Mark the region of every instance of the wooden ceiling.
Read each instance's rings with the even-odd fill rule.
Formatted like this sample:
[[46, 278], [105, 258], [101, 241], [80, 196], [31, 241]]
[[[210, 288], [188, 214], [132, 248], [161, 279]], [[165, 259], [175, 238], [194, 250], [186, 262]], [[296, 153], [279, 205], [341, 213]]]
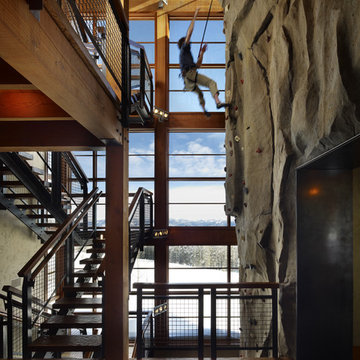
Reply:
[[[211, 0], [167, 0], [168, 5], [164, 4], [163, 8], [159, 8], [160, 0], [129, 0], [129, 9], [130, 17], [136, 17], [140, 16], [153, 15], [156, 13], [159, 15], [167, 14], [170, 16], [188, 16], [194, 13], [195, 10], [198, 6], [200, 9], [199, 16], [206, 16], [208, 12]], [[223, 12], [223, 9], [218, 0], [213, 0], [211, 11], [211, 16], [222, 16]]]

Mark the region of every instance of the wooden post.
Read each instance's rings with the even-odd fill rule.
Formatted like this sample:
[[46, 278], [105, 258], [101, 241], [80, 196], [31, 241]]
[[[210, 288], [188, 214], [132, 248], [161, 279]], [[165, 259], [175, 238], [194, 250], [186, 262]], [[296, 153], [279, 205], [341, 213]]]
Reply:
[[127, 132], [123, 136], [123, 145], [115, 144], [109, 144], [106, 148], [106, 188], [107, 192], [106, 203], [106, 258], [105, 269], [106, 277], [105, 300], [105, 322], [104, 326], [105, 332], [105, 359], [110, 360], [126, 359], [129, 357], [128, 352], [128, 303], [129, 281], [128, 273], [129, 269], [128, 244], [128, 182], [127, 178], [128, 174], [128, 143]]

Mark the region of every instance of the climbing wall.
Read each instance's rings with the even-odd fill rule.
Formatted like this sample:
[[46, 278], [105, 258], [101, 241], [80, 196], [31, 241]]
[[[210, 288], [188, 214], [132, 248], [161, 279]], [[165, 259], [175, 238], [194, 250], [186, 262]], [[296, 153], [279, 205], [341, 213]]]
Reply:
[[360, 0], [339, 1], [333, 0], [219, 0], [224, 9], [224, 31], [226, 35], [226, 101], [231, 102], [233, 107], [226, 110], [226, 213], [236, 217], [236, 231], [239, 248], [241, 281], [277, 281], [283, 284], [280, 293], [280, 351], [282, 355], [295, 356], [296, 222], [296, 167], [360, 132]]

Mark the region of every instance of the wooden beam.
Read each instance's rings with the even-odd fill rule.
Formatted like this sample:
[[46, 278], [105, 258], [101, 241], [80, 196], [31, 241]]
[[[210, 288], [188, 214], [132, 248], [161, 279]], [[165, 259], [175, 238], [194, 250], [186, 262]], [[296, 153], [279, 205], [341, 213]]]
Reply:
[[184, 112], [179, 113], [170, 113], [168, 123], [168, 129], [180, 129], [184, 130], [187, 129], [192, 130], [197, 129], [218, 130], [218, 129], [225, 130], [225, 114], [221, 112], [212, 113], [210, 118], [205, 117], [204, 113]]
[[[227, 228], [219, 227], [170, 227], [169, 232], [168, 239], [164, 241], [168, 245], [236, 245], [237, 243], [236, 237], [235, 228], [231, 227]], [[163, 240], [157, 240], [158, 242]]]
[[0, 121], [0, 152], [17, 151], [60, 151], [83, 150], [87, 150], [95, 148], [99, 150], [104, 147], [103, 143], [78, 123], [75, 121]]
[[0, 120], [3, 119], [42, 118], [56, 118], [71, 119], [71, 117], [48, 97], [39, 90], [0, 90]]
[[105, 297], [105, 358], [109, 360], [128, 359], [128, 316], [129, 266], [128, 247], [129, 243], [128, 236], [128, 197], [127, 174], [128, 165], [127, 160], [128, 156], [127, 141], [125, 137], [123, 142], [124, 146], [108, 144], [106, 150], [106, 256], [105, 268], [106, 272]]
[[[54, 14], [57, 10], [57, 18], [63, 21], [65, 27], [71, 27], [55, 2], [49, 0], [45, 1], [45, 8], [41, 13], [40, 22], [31, 13], [26, 2], [22, 0], [2, 0], [0, 4], [0, 56], [17, 71], [57, 104], [72, 117], [97, 137], [101, 139], [114, 139], [121, 142], [121, 125], [117, 118], [118, 112], [115, 106], [99, 81], [90, 70], [91, 64], [85, 63], [65, 36], [53, 19]], [[48, 7], [52, 7], [51, 17], [48, 11]]]

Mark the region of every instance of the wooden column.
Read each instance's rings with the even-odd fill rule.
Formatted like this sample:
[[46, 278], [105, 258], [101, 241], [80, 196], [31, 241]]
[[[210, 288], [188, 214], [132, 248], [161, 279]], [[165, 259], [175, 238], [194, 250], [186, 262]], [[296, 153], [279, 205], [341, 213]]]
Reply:
[[128, 359], [128, 302], [129, 280], [128, 273], [129, 269], [128, 246], [128, 146], [127, 132], [123, 137], [123, 145], [115, 144], [109, 144], [106, 148], [106, 190], [107, 194], [106, 201], [106, 260], [105, 269], [106, 273], [105, 294], [105, 358], [109, 360]]
[[[168, 129], [167, 122], [157, 122], [155, 126], [155, 228], [166, 228], [168, 224]], [[155, 62], [156, 66], [155, 73], [155, 92], [156, 106], [164, 110], [168, 110], [168, 85], [169, 81], [168, 70], [169, 28], [167, 15], [156, 16], [155, 32], [156, 36], [155, 55]], [[160, 241], [155, 245], [155, 282], [168, 282], [168, 247]]]

